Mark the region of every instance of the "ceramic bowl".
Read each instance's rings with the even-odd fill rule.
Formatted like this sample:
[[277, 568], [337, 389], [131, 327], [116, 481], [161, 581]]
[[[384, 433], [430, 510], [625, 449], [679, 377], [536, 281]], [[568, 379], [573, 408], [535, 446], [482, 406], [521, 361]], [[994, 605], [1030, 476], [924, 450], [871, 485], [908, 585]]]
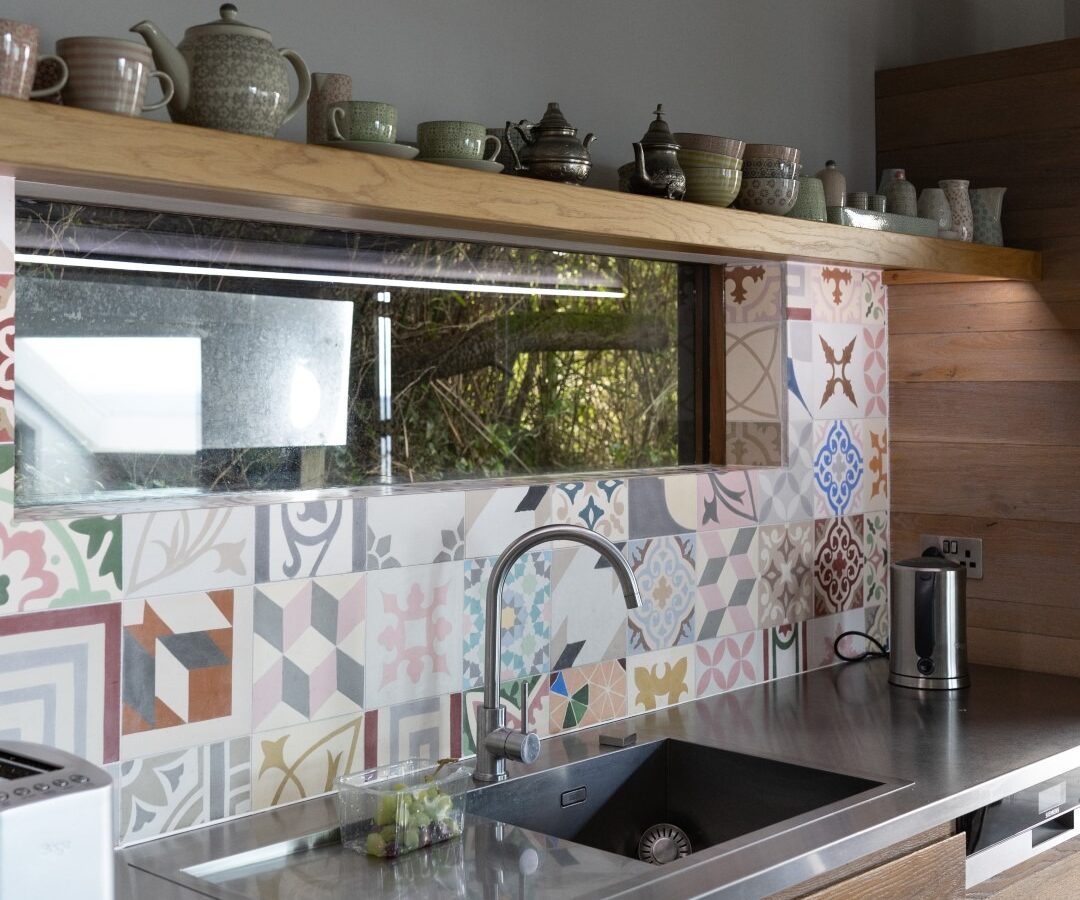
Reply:
[[686, 201], [721, 207], [728, 207], [738, 195], [742, 181], [742, 173], [739, 169], [719, 167], [692, 167], [684, 169], [687, 182]]
[[683, 149], [696, 150], [742, 159], [746, 145], [744, 141], [706, 134], [677, 132], [673, 136]]
[[760, 157], [745, 160], [743, 165], [744, 177], [751, 178], [779, 178], [788, 179], [797, 177], [802, 169], [801, 165], [774, 158]]
[[681, 167], [703, 167], [743, 169], [743, 160], [732, 156], [699, 150], [681, 148], [676, 152]]
[[798, 148], [788, 147], [782, 145], [768, 144], [747, 144], [743, 156], [745, 160], [760, 158], [766, 158], [794, 164], [799, 164], [800, 152]]
[[636, 162], [629, 162], [622, 165], [618, 169], [619, 191], [624, 192], [630, 192], [630, 180], [636, 170]]
[[743, 180], [738, 197], [738, 206], [742, 209], [779, 215], [785, 215], [792, 210], [797, 200], [799, 189], [798, 179], [764, 178], [747, 178]]

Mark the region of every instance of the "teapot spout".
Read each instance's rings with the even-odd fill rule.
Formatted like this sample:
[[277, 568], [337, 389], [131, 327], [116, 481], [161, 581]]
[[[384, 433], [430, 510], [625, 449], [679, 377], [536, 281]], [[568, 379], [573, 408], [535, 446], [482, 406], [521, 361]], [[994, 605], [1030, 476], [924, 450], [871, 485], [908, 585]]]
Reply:
[[181, 112], [187, 108], [190, 97], [190, 72], [187, 62], [180, 52], [163, 33], [156, 24], [147, 19], [132, 27], [130, 31], [139, 34], [150, 48], [156, 67], [172, 78], [174, 86], [174, 93], [169, 105], [170, 112]]

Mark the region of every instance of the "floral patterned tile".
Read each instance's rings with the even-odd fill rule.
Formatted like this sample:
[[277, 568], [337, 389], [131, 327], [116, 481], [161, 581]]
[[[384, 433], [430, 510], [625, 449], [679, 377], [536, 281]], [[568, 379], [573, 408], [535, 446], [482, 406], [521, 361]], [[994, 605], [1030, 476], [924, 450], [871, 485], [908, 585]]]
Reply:
[[[866, 607], [865, 611], [866, 619], [866, 633], [877, 640], [886, 650], [889, 646], [890, 614], [888, 603], [885, 603]], [[875, 646], [870, 649], [877, 649]]]
[[175, 831], [245, 813], [251, 811], [251, 783], [250, 738], [244, 737], [122, 762], [116, 784], [119, 797], [119, 837], [122, 844], [130, 844]]
[[552, 505], [552, 522], [580, 525], [594, 531], [613, 541], [621, 541], [627, 538], [629, 529], [628, 492], [626, 481], [621, 479], [603, 479], [589, 482], [584, 481], [560, 483], [553, 486]]
[[460, 687], [462, 676], [462, 623], [464, 563], [456, 563], [370, 571], [367, 575], [367, 623], [365, 684], [366, 708], [373, 709], [416, 699], [450, 693]]
[[813, 306], [813, 318], [815, 322], [861, 323], [863, 318], [862, 303], [862, 270], [839, 267], [808, 264], [806, 278], [807, 289]]
[[667, 648], [694, 642], [695, 637], [695, 608], [697, 598], [695, 564], [697, 537], [695, 533], [630, 541], [625, 552], [636, 578], [642, 602], [641, 607], [629, 611], [627, 626], [628, 653], [634, 654]]
[[815, 406], [814, 351], [814, 327], [809, 321], [788, 321], [786, 325], [787, 345], [787, 369], [785, 374], [787, 390], [787, 408], [789, 421], [803, 420], [813, 418]]
[[551, 516], [551, 488], [545, 484], [469, 491], [465, 495], [465, 556], [472, 558], [498, 556], [512, 539], [536, 527], [549, 523]]
[[[545, 674], [500, 683], [499, 701], [505, 709], [507, 726], [516, 730], [520, 729], [522, 717], [521, 698], [522, 684], [526, 689], [526, 715], [527, 727], [541, 738], [549, 736], [549, 680], [552, 676]], [[462, 738], [461, 755], [474, 755], [476, 751], [475, 740], [478, 712], [483, 707], [483, 688], [472, 688], [463, 694]]]
[[259, 585], [254, 588], [254, 634], [252, 715], [254, 731], [358, 712], [364, 704], [366, 582], [363, 574], [350, 574]]
[[725, 320], [729, 323], [764, 322], [777, 322], [781, 319], [783, 306], [783, 263], [756, 263], [752, 265], [725, 265], [724, 273]]
[[783, 418], [784, 358], [781, 325], [777, 323], [759, 324], [729, 324], [725, 331], [727, 376], [725, 384], [726, 396], [726, 416], [729, 421], [779, 421]]
[[884, 605], [888, 598], [889, 560], [889, 514], [883, 511], [867, 512], [864, 517], [864, 545], [865, 561], [864, 584], [864, 606]]
[[814, 387], [811, 406], [815, 419], [846, 419], [862, 417], [866, 404], [866, 388], [864, 378], [867, 350], [862, 326], [837, 324], [814, 325], [813, 355]]
[[793, 421], [788, 424], [788, 464], [785, 468], [758, 472], [761, 502], [760, 521], [767, 523], [779, 523], [813, 518], [815, 489], [813, 464], [814, 450], [814, 422], [807, 421]]
[[364, 720], [364, 768], [370, 768], [397, 762], [410, 758], [440, 759], [450, 757], [459, 758], [463, 755], [461, 743], [462, 725], [462, 701], [460, 692], [410, 701], [387, 708], [366, 712]]
[[767, 649], [767, 678], [774, 679], [795, 675], [806, 670], [806, 636], [807, 622], [801, 622], [796, 624], [782, 625], [769, 629], [766, 633]]
[[360, 713], [253, 735], [251, 740], [252, 808], [258, 810], [327, 793], [334, 790], [335, 778], [364, 769], [364, 716]]
[[746, 527], [721, 531], [699, 533], [697, 544], [697, 608], [696, 613], [697, 639], [701, 640], [752, 630], [758, 627], [759, 616], [757, 583], [758, 569], [757, 528]]
[[14, 440], [14, 367], [15, 301], [15, 275], [3, 274], [0, 278], [0, 442], [8, 442]]
[[[500, 618], [501, 652], [500, 680], [508, 680], [546, 672], [550, 669], [551, 617], [551, 573], [552, 551], [530, 551], [515, 562], [504, 583]], [[496, 558], [466, 560], [464, 564], [464, 597], [463, 638], [464, 646], [463, 687], [467, 689], [483, 684], [483, 647], [486, 617], [486, 596], [490, 574]]]
[[860, 270], [861, 279], [860, 290], [862, 305], [863, 317], [862, 321], [866, 324], [886, 324], [887, 314], [887, 288], [884, 283], [881, 270]]
[[565, 670], [551, 674], [549, 699], [550, 709], [549, 727], [551, 735], [577, 728], [585, 728], [627, 716], [627, 665], [625, 659], [616, 659]]
[[862, 371], [863, 386], [865, 390], [865, 403], [861, 415], [865, 417], [887, 417], [888, 411], [887, 331], [884, 325], [868, 325], [863, 328], [863, 341], [865, 349]]
[[887, 419], [865, 420], [863, 427], [863, 456], [866, 463], [865, 482], [863, 491], [864, 505], [867, 510], [884, 510], [889, 508], [889, 440]]
[[633, 478], [628, 481], [629, 535], [632, 539], [678, 534], [694, 530], [696, 525], [697, 485], [697, 476], [691, 473], [666, 476]]
[[814, 585], [813, 574], [814, 552], [814, 522], [807, 521], [780, 525], [761, 526], [758, 531], [758, 561], [760, 572], [758, 583], [759, 623], [764, 626], [769, 627], [796, 623], [812, 617], [814, 613]]
[[125, 596], [132, 597], [219, 589], [253, 584], [254, 575], [254, 507], [222, 507], [124, 515], [123, 520], [123, 563]]
[[759, 683], [767, 678], [767, 631], [752, 631], [741, 634], [702, 641], [695, 645], [695, 697], [700, 698]]
[[15, 215], [15, 179], [11, 177], [1, 177], [0, 182], [0, 274], [6, 275], [14, 273], [14, 257], [15, 239], [14, 235]]
[[694, 646], [686, 646], [646, 653], [627, 659], [627, 686], [628, 714], [632, 716], [695, 699], [695, 686], [693, 666]]
[[369, 498], [367, 502], [366, 568], [370, 570], [456, 561], [464, 559], [465, 533], [465, 493], [453, 491], [398, 495]]
[[703, 531], [757, 524], [759, 520], [759, 492], [757, 482], [758, 473], [751, 470], [737, 470], [728, 472], [720, 471], [698, 474], [698, 530]]
[[339, 574], [363, 570], [365, 565], [365, 501], [361, 499], [335, 501], [315, 501], [256, 507], [255, 513], [255, 578], [261, 582]]
[[[806, 635], [807, 647], [805, 671], [838, 664], [842, 661], [835, 655], [834, 647], [836, 640], [842, 633], [850, 631], [865, 632], [866, 624], [865, 612], [861, 609], [854, 609], [809, 620], [806, 624]], [[867, 640], [849, 635], [841, 641], [839, 649], [845, 656], [855, 656], [864, 652], [867, 648]]]
[[864, 606], [864, 544], [862, 516], [849, 516], [815, 521], [815, 616], [824, 616]]
[[781, 422], [737, 422], [727, 421], [726, 426], [725, 459], [729, 465], [764, 467], [780, 467], [783, 463], [782, 426]]
[[124, 759], [146, 756], [223, 738], [243, 735], [251, 732], [252, 614], [252, 589], [246, 588], [127, 600], [122, 603], [123, 637], [122, 733], [121, 750]]
[[581, 546], [554, 550], [552, 557], [551, 579], [552, 591], [552, 624], [550, 656], [553, 671], [627, 656], [627, 609], [617, 578], [609, 563], [589, 548]]
[[815, 447], [814, 466], [815, 496], [814, 512], [818, 518], [862, 512], [863, 503], [865, 464], [863, 438], [863, 423], [859, 420], [834, 420], [814, 422]]

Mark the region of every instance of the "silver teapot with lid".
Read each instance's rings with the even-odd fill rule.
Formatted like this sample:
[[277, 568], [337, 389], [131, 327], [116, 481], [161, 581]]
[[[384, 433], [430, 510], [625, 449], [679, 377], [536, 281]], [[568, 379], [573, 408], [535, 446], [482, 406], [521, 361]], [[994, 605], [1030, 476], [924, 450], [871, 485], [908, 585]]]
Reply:
[[513, 142], [508, 140], [514, 161], [513, 166], [515, 170], [531, 177], [573, 184], [582, 184], [588, 178], [591, 168], [591, 158], [587, 148], [597, 137], [590, 132], [582, 139], [577, 139], [577, 129], [571, 126], [562, 113], [557, 102], [549, 102], [545, 114], [537, 124], [524, 119], [517, 124], [507, 121], [506, 130], [508, 138], [512, 130], [520, 135], [523, 145], [519, 153]]
[[662, 104], [658, 104], [654, 113], [655, 117], [641, 141], [633, 143], [635, 159], [635, 170], [629, 179], [630, 192], [681, 200], [686, 190], [686, 177], [678, 161], [677, 152], [680, 147], [663, 117]]
[[[240, 22], [235, 4], [225, 3], [220, 8], [220, 18], [213, 22], [189, 27], [179, 45], [175, 47], [152, 21], [143, 21], [129, 29], [142, 36], [152, 53], [157, 68], [169, 75], [176, 88], [168, 106], [171, 117], [175, 122], [258, 136], [273, 137], [282, 124], [292, 118], [305, 104], [310, 92], [310, 74], [302, 58], [292, 49], [275, 49], [269, 32]], [[295, 70], [299, 89], [291, 102], [288, 78], [289, 64]]]

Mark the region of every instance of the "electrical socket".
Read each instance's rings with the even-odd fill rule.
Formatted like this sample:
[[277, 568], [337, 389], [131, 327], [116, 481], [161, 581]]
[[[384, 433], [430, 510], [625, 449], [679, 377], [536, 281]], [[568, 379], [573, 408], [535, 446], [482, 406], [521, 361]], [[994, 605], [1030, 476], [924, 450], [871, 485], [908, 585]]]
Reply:
[[922, 534], [919, 547], [921, 553], [930, 547], [935, 547], [941, 551], [945, 557], [966, 567], [968, 579], [981, 580], [983, 576], [983, 551], [981, 539], [950, 536]]

